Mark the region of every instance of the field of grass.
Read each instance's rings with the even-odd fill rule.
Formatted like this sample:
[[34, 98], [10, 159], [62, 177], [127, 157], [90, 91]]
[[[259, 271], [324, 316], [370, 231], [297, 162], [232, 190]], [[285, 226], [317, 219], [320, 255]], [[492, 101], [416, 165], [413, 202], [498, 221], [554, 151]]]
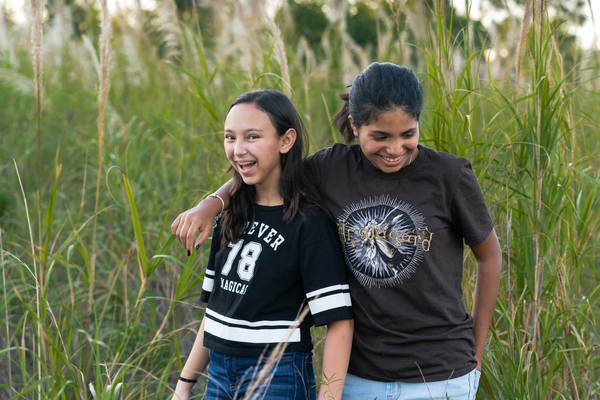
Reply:
[[[302, 115], [311, 137], [311, 152], [340, 140], [328, 121], [342, 104], [338, 97], [359, 71], [373, 61], [388, 61], [410, 66], [420, 78], [426, 93], [425, 112], [421, 119], [421, 144], [470, 159], [495, 221], [504, 256], [502, 287], [490, 333], [478, 399], [600, 399], [600, 354], [598, 322], [600, 318], [600, 149], [599, 52], [574, 49], [563, 38], [571, 19], [561, 24], [549, 18], [545, 2], [528, 0], [533, 16], [516, 15], [511, 40], [475, 38], [472, 26], [456, 31], [444, 2], [393, 2], [390, 13], [377, 13], [377, 46], [365, 49], [357, 45], [338, 22], [330, 22], [318, 49], [293, 35], [293, 28], [284, 24], [285, 9], [273, 19], [254, 2], [224, 2], [222, 7], [177, 13], [172, 2], [164, 0], [159, 12], [103, 14], [101, 9], [88, 13], [86, 34], [60, 29], [59, 4], [41, 30], [14, 27], [0, 18], [0, 112], [0, 300], [0, 399], [144, 399], [169, 398], [204, 314], [198, 298], [209, 246], [203, 246], [189, 258], [169, 230], [174, 217], [228, 180], [221, 133], [224, 115], [232, 99], [253, 88], [271, 88], [288, 93]], [[471, 309], [476, 271], [474, 259], [466, 252], [463, 286], [467, 308]], [[509, 49], [508, 56], [491, 61], [501, 45]], [[317, 348], [323, 343], [324, 331], [315, 330]]]

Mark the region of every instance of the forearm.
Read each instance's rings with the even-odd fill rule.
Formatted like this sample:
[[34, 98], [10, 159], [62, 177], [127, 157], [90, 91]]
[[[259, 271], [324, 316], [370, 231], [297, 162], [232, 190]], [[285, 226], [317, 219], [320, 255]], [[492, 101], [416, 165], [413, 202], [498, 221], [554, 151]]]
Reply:
[[230, 192], [233, 185], [233, 180], [231, 179], [224, 184], [215, 192], [223, 201], [223, 204], [219, 198], [211, 197], [207, 197], [200, 202], [195, 208], [204, 207], [214, 211], [215, 216], [222, 211], [220, 210], [229, 208]]
[[[204, 320], [203, 320], [192, 349], [188, 358], [181, 372], [181, 377], [190, 380], [197, 380], [205, 369], [209, 362], [209, 350], [203, 345], [204, 327]], [[176, 400], [184, 400], [188, 399], [194, 383], [186, 382], [179, 380], [176, 387], [173, 399]]]
[[478, 269], [476, 282], [474, 303], [472, 313], [474, 321], [473, 333], [477, 349], [477, 354], [476, 358], [481, 361], [490, 325], [494, 312], [499, 289], [500, 277], [500, 265], [478, 265]]
[[488, 246], [493, 250], [483, 253], [474, 251], [477, 259], [477, 273], [475, 289], [474, 302], [472, 312], [474, 323], [473, 333], [477, 349], [476, 358], [479, 364], [477, 368], [481, 370], [481, 362], [486, 342], [490, 324], [494, 313], [500, 285], [502, 260], [500, 248], [495, 234], [493, 231], [488, 240], [492, 241], [495, 246]]
[[347, 372], [353, 335], [353, 320], [342, 320], [328, 324], [328, 328], [324, 346], [323, 359], [323, 370], [318, 400], [329, 399], [341, 399]]
[[[215, 217], [224, 209], [228, 208], [230, 196], [229, 191], [234, 183], [231, 180], [215, 192], [222, 198], [223, 202], [218, 198], [210, 196], [201, 201], [197, 206], [182, 213], [176, 218], [171, 227], [173, 233], [187, 250], [187, 255], [190, 256], [194, 248], [198, 249], [206, 240], [212, 231]], [[198, 235], [197, 239], [194, 238]]]

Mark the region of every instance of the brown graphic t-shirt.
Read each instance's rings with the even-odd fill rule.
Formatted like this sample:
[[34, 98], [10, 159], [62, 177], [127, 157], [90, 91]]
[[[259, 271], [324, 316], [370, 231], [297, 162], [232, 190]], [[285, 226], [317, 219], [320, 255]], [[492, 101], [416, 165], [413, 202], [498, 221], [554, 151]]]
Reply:
[[465, 375], [476, 367], [476, 350], [472, 332], [473, 320], [462, 304], [463, 241], [468, 245], [478, 244], [486, 239], [494, 226], [469, 160], [419, 146], [418, 157], [396, 173], [386, 173], [374, 167], [357, 146], [336, 145], [311, 155], [306, 161], [310, 179], [315, 184], [323, 202], [337, 222], [344, 255], [350, 272], [348, 276], [355, 316], [355, 331], [349, 369], [350, 373], [370, 380], [416, 382], [445, 380]]

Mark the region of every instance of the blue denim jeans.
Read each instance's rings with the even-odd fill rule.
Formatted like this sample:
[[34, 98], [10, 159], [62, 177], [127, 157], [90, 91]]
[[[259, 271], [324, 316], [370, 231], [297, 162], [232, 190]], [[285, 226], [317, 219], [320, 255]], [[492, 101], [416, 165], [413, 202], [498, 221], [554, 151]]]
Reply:
[[481, 373], [476, 370], [472, 370], [471, 372], [463, 376], [442, 381], [417, 383], [391, 382], [381, 382], [360, 378], [348, 373], [345, 383], [343, 394], [343, 400], [383, 400], [474, 400], [477, 390]]
[[209, 377], [207, 387], [206, 400], [218, 399], [223, 400], [242, 399], [254, 384], [253, 382], [262, 372], [266, 372], [265, 379], [259, 379], [260, 383], [249, 398], [253, 400], [316, 400], [316, 389], [312, 360], [312, 353], [294, 352], [284, 353], [278, 363], [270, 367], [268, 371], [264, 371], [268, 358], [232, 356], [210, 350], [209, 355], [210, 362], [208, 371]]

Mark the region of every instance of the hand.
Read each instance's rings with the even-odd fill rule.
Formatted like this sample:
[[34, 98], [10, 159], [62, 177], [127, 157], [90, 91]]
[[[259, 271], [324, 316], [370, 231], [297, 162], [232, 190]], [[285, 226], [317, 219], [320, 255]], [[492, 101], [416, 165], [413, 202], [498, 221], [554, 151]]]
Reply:
[[480, 355], [476, 355], [475, 357], [478, 363], [477, 367], [476, 365], [476, 371], [477, 369], [480, 373], [482, 369], [482, 357]]
[[[197, 206], [182, 213], [176, 218], [171, 227], [173, 233], [184, 246], [187, 250], [189, 256], [194, 248], [196, 249], [206, 241], [211, 232], [215, 218], [222, 208], [220, 200], [212, 197], [208, 197], [201, 202]], [[199, 234], [198, 238], [194, 241], [195, 237], [198, 232]]]
[[189, 390], [188, 392], [186, 392], [178, 393], [177, 389], [171, 399], [172, 400], [189, 400], [190, 396]]

